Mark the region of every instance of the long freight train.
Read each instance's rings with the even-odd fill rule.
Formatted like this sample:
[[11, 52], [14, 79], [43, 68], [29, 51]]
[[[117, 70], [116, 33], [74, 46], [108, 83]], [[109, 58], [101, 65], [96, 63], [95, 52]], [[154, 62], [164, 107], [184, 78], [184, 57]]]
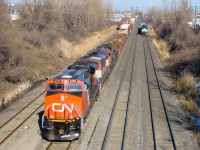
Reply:
[[[109, 75], [115, 64], [118, 58], [119, 52], [122, 50], [117, 50], [112, 43], [108, 44], [103, 44], [95, 49], [89, 52], [84, 56], [79, 59], [75, 62], [70, 65], [65, 71], [54, 78], [49, 79], [47, 83], [46, 90], [46, 94], [44, 102], [44, 114], [42, 117], [42, 126], [43, 130], [42, 133], [43, 137], [48, 140], [65, 141], [77, 139], [80, 137], [84, 124], [84, 122], [92, 108], [106, 79]], [[120, 37], [125, 40], [128, 35], [127, 34]], [[122, 48], [123, 47], [118, 44], [118, 47]], [[125, 43], [122, 41], [121, 45]]]

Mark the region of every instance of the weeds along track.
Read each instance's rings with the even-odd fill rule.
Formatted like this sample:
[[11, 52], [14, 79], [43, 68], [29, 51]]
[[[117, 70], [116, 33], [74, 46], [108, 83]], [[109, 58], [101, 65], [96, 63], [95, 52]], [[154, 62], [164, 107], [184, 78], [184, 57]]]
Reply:
[[[0, 145], [4, 143], [8, 138], [12, 136], [14, 132], [18, 130], [19, 128], [23, 126], [23, 124], [41, 108], [42, 108], [44, 103], [43, 100], [41, 102], [41, 98], [45, 96], [44, 95], [46, 91], [45, 90], [40, 93], [32, 100], [16, 113], [11, 117], [7, 118], [4, 122], [2, 121], [0, 122], [3, 122], [0, 127], [0, 136], [1, 134], [0, 141]], [[116, 34], [117, 36], [117, 30], [112, 36], [105, 41], [100, 44], [102, 44], [107, 43], [111, 41]]]
[[176, 144], [172, 130], [172, 129], [165, 102], [161, 89], [160, 83], [159, 81], [157, 72], [153, 58], [149, 44], [148, 39], [146, 35], [143, 35], [142, 37], [144, 52], [146, 76], [147, 81], [148, 91], [150, 110], [151, 121], [152, 131], [153, 136], [154, 148], [155, 150], [160, 149], [172, 149], [176, 150], [177, 149]]
[[[117, 93], [115, 98], [114, 103], [109, 120], [106, 131], [101, 148], [103, 150], [107, 148], [113, 149], [121, 147], [121, 149], [124, 149], [126, 136], [126, 131], [128, 119], [129, 105], [131, 98], [132, 86], [132, 82], [134, 69], [135, 51], [136, 51], [137, 35], [135, 41], [131, 46], [129, 50], [129, 54], [127, 57], [122, 74], [120, 80], [119, 87], [118, 85]], [[121, 139], [119, 143], [117, 143], [111, 139]]]

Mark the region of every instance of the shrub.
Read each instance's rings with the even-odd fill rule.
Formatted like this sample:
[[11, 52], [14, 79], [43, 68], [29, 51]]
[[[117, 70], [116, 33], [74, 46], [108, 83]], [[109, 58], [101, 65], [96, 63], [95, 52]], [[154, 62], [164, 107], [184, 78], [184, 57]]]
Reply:
[[192, 98], [195, 98], [196, 94], [196, 89], [195, 87], [196, 79], [193, 75], [189, 74], [186, 74], [184, 75], [180, 78], [178, 80], [175, 87], [176, 91], [180, 93], [183, 93]]

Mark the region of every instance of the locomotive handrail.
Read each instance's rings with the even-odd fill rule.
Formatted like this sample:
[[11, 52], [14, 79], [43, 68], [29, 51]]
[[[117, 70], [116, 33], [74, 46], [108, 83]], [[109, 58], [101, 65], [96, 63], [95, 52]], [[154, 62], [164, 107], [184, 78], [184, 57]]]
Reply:
[[43, 124], [44, 122], [44, 116], [51, 105], [48, 105], [42, 117], [42, 128], [44, 128]]

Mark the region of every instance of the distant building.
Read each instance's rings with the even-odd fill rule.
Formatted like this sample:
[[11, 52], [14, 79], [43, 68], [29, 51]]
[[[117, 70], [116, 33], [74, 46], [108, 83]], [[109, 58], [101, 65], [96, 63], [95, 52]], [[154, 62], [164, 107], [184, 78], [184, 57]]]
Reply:
[[9, 15], [11, 19], [11, 21], [19, 20], [19, 12], [18, 14], [17, 10], [12, 10], [12, 13], [10, 14]]
[[126, 17], [122, 14], [113, 14], [112, 18], [111, 16], [111, 21], [118, 22], [119, 22], [124, 18]]
[[8, 9], [9, 7], [8, 11], [9, 9], [9, 13], [8, 13], [11, 19], [11, 21], [19, 20], [19, 13], [15, 8], [14, 4], [8, 4]]

